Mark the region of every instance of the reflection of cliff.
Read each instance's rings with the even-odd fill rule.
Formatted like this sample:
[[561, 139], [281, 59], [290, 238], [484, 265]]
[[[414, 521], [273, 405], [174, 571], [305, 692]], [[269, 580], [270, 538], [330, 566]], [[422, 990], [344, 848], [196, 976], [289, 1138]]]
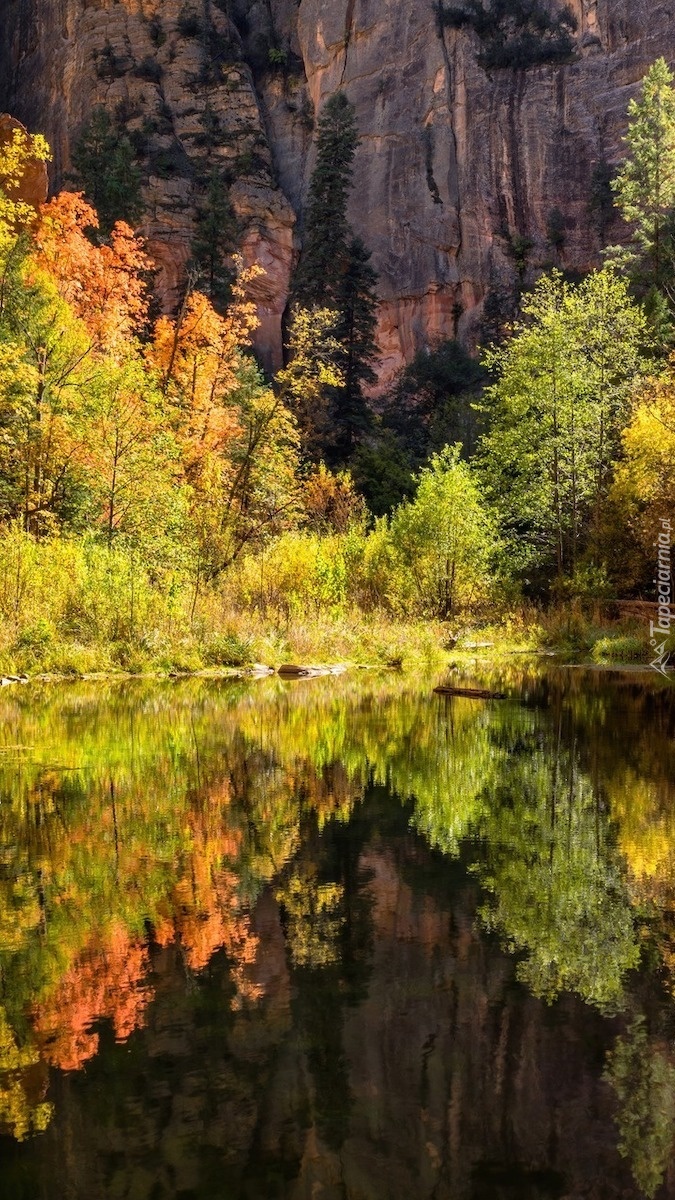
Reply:
[[[372, 899], [373, 939], [365, 995], [343, 1009], [342, 1051], [348, 1087], [339, 1116], [345, 1132], [339, 1145], [329, 1144], [315, 1117], [336, 1095], [316, 1096], [317, 1078], [309, 1060], [322, 1054], [322, 1045], [308, 1045], [307, 1003], [321, 987], [320, 972], [302, 978], [302, 1004], [292, 999], [292, 987], [279, 909], [266, 891], [254, 914], [264, 999], [235, 1013], [228, 1007], [229, 977], [220, 959], [186, 988], [180, 956], [169, 947], [155, 957], [156, 998], [128, 1053], [106, 1042], [86, 1073], [55, 1081], [55, 1122], [44, 1140], [32, 1148], [37, 1194], [51, 1196], [49, 1174], [67, 1146], [65, 1166], [60, 1165], [60, 1190], [78, 1200], [95, 1195], [135, 1196], [137, 1200], [186, 1192], [201, 1196], [282, 1197], [292, 1200], [376, 1197], [380, 1200], [479, 1200], [547, 1200], [554, 1197], [633, 1197], [628, 1170], [617, 1157], [610, 1088], [601, 1080], [603, 1054], [612, 1032], [577, 1001], [563, 1000], [552, 1010], [527, 996], [514, 981], [513, 964], [476, 932], [476, 891], [459, 867], [443, 867], [414, 839], [397, 840], [385, 850], [377, 837], [361, 852], [359, 889]], [[112, 1120], [101, 1090], [103, 1080], [116, 1096]]]
[[[0, 1122], [17, 1138], [54, 1120], [47, 1137], [12, 1151], [19, 1168], [41, 1173], [32, 1192], [51, 1200], [50, 1181], [63, 1146], [77, 1147], [66, 1164], [71, 1196], [173, 1196], [177, 1190], [221, 1198], [223, 1178], [242, 1199], [324, 1196], [530, 1200], [566, 1195], [633, 1200], [629, 1173], [657, 1182], [668, 1159], [671, 1123], [673, 1004], [662, 995], [663, 963], [673, 978], [672, 694], [576, 674], [517, 679], [522, 702], [486, 706], [439, 698], [392, 679], [314, 680], [293, 689], [271, 681], [255, 688], [201, 681], [3, 693], [0, 713]], [[485, 911], [497, 934], [516, 950], [508, 957], [485, 929]], [[570, 992], [623, 1015], [606, 1020]], [[522, 980], [556, 1001], [550, 1009], [529, 995]], [[618, 1050], [604, 1082], [605, 1050]], [[637, 1121], [630, 1106], [638, 1090], [642, 1099]], [[630, 1161], [616, 1157], [620, 1138]], [[642, 952], [641, 975], [629, 973]]]
[[[228, 0], [228, 4], [207, 0], [4, 0], [0, 17], [0, 104], [48, 134], [56, 149], [56, 174], [67, 170], [72, 139], [87, 112], [100, 101], [121, 115], [143, 158], [149, 243], [161, 269], [160, 287], [167, 302], [174, 301], [189, 252], [206, 157], [233, 175], [232, 200], [241, 221], [245, 254], [259, 259], [269, 274], [260, 284], [261, 336], [269, 360], [278, 359], [281, 323], [293, 253], [294, 229], [311, 165], [311, 134], [314, 110], [341, 85], [354, 102], [363, 139], [358, 154], [352, 216], [356, 229], [373, 251], [381, 295], [380, 334], [386, 375], [434, 334], [471, 333], [487, 298], [494, 309], [504, 291], [513, 293], [520, 255], [525, 269], [554, 261], [568, 269], [584, 269], [598, 260], [602, 222], [607, 223], [607, 163], [617, 162], [631, 88], [660, 53], [673, 58], [675, 43], [670, 10], [655, 0], [575, 0], [571, 6], [578, 21], [574, 62], [486, 72], [476, 62], [482, 46], [468, 29], [440, 29], [432, 0], [374, 4], [373, 0]], [[552, 213], [556, 212], [557, 235], [551, 242]]]

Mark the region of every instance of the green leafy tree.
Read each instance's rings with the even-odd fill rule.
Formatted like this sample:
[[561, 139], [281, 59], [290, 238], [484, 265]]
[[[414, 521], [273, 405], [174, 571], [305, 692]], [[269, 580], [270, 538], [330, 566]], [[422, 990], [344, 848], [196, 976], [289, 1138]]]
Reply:
[[107, 236], [117, 221], [122, 220], [135, 228], [144, 211], [141, 191], [141, 174], [130, 139], [116, 127], [105, 107], [97, 106], [83, 127], [72, 153], [73, 165], [81, 181], [87, 198], [98, 213], [101, 235]]
[[8, 515], [22, 520], [26, 532], [42, 535], [53, 531], [58, 521], [72, 518], [81, 499], [79, 453], [95, 367], [92, 361], [92, 343], [86, 329], [63, 300], [49, 277], [33, 270], [30, 280], [17, 287], [4, 316], [0, 336], [13, 363], [14, 380], [0, 393], [0, 411], [7, 438], [4, 449], [8, 457], [9, 479], [14, 481]]
[[474, 605], [489, 594], [492, 580], [492, 567], [496, 546], [496, 535], [493, 523], [481, 499], [477, 483], [469, 466], [460, 460], [460, 446], [453, 446], [432, 457], [430, 465], [420, 473], [415, 499], [402, 504], [394, 513], [391, 522], [391, 538], [409, 576], [418, 609], [427, 615], [447, 619], [463, 608]]
[[297, 420], [305, 456], [318, 463], [326, 446], [331, 444], [334, 434], [331, 422], [331, 395], [335, 390], [343, 387], [344, 377], [338, 365], [342, 349], [336, 337], [336, 312], [329, 308], [295, 308], [292, 313], [287, 350], [289, 360], [287, 366], [277, 374], [275, 382], [278, 392]]
[[154, 544], [165, 546], [164, 535], [179, 521], [184, 502], [184, 490], [178, 484], [178, 445], [168, 428], [168, 407], [135, 347], [131, 347], [126, 359], [120, 362], [102, 360], [93, 383], [87, 434], [80, 457], [92, 495], [93, 514], [100, 524], [109, 545], [121, 536], [142, 548], [147, 562]]
[[261, 373], [253, 361], [242, 357], [236, 369], [235, 385], [228, 398], [235, 424], [226, 454], [219, 456], [195, 490], [191, 519], [197, 592], [202, 581], [215, 580], [236, 561], [245, 549], [254, 549], [295, 524], [300, 512], [297, 447], [298, 441], [297, 427], [292, 415], [281, 398], [265, 385]]
[[642, 367], [641, 349], [645, 336], [645, 317], [629, 296], [627, 283], [612, 268], [591, 274], [577, 287], [567, 284], [558, 271], [542, 278], [523, 307], [523, 316], [509, 344], [486, 355], [487, 365], [499, 376], [487, 391], [492, 427], [481, 443], [484, 477], [513, 559], [527, 570], [542, 571], [545, 579], [553, 571], [558, 578], [573, 577], [584, 553], [593, 554], [600, 507], [611, 482], [612, 465], [618, 453], [631, 388]]

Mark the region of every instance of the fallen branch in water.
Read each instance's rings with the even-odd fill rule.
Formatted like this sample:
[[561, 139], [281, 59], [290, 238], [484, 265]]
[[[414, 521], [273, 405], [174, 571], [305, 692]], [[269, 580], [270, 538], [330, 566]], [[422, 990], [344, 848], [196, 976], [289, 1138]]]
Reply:
[[477, 699], [495, 699], [502, 700], [507, 698], [505, 694], [484, 689], [465, 688], [452, 686], [439, 686], [434, 689], [435, 694], [460, 696]]

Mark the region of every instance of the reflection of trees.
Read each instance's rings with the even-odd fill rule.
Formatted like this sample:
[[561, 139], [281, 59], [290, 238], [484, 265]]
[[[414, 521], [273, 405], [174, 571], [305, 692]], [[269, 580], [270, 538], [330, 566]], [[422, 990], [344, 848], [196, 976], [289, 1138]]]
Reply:
[[582, 764], [574, 733], [559, 719], [547, 723], [540, 713], [524, 708], [499, 709], [478, 740], [476, 725], [453, 723], [448, 750], [449, 770], [455, 783], [441, 794], [417, 796], [415, 823], [446, 852], [461, 836], [474, 838], [474, 868], [490, 897], [484, 913], [488, 925], [501, 933], [511, 948], [527, 953], [518, 973], [535, 994], [553, 999], [561, 990], [570, 989], [602, 1007], [615, 1006], [621, 998], [625, 972], [637, 964], [638, 950], [629, 900], [598, 792]]
[[95, 1021], [106, 1018], [111, 1021], [116, 1039], [123, 1042], [142, 1023], [144, 1010], [150, 998], [146, 977], [149, 964], [146, 946], [130, 937], [122, 926], [114, 925], [107, 933], [104, 943], [90, 948], [79, 956], [68, 970], [58, 980], [35, 1010], [33, 1025], [43, 1057], [47, 1062], [64, 1070], [78, 1069], [95, 1054], [98, 1048], [99, 1035], [92, 1027]]
[[565, 744], [559, 731], [542, 745], [508, 749], [499, 787], [490, 796], [489, 812], [481, 831], [486, 840], [485, 860], [477, 871], [491, 894], [488, 922], [503, 931], [512, 948], [526, 951], [527, 957], [519, 966], [519, 975], [536, 995], [553, 998], [563, 990], [577, 991], [585, 1000], [604, 1008], [614, 1008], [621, 1000], [626, 972], [637, 964], [639, 953], [630, 906], [618, 858], [609, 840], [607, 826], [600, 809], [600, 799], [587, 774], [580, 768], [575, 741]]
[[41, 1063], [38, 1049], [33, 1045], [21, 1046], [7, 1019], [4, 1009], [0, 1006], [0, 1130], [7, 1131], [18, 1140], [22, 1140], [30, 1134], [44, 1130], [52, 1117], [52, 1105], [43, 1099], [47, 1089], [47, 1071]]
[[20, 1134], [45, 1119], [43, 1063], [74, 1067], [90, 1059], [99, 1041], [93, 1025], [104, 1017], [121, 1040], [146, 1020], [155, 985], [151, 964], [157, 948], [172, 945], [187, 973], [201, 971], [221, 948], [230, 966], [232, 1004], [245, 1013], [260, 991], [255, 972], [257, 942], [248, 912], [268, 883], [283, 909], [288, 965], [297, 983], [295, 1013], [314, 1081], [309, 1102], [326, 1142], [338, 1146], [350, 1104], [342, 1040], [345, 1011], [365, 994], [371, 938], [368, 893], [358, 869], [359, 855], [378, 822], [361, 818], [376, 793], [386, 797], [386, 828], [392, 828], [392, 790], [411, 804], [415, 829], [445, 854], [467, 857], [486, 892], [485, 919], [521, 955], [520, 976], [535, 993], [551, 998], [568, 988], [605, 1010], [620, 1005], [627, 970], [638, 962], [633, 909], [666, 963], [675, 963], [671, 919], [675, 911], [672, 805], [672, 725], [664, 702], [653, 699], [648, 710], [637, 686], [619, 692], [626, 699], [617, 718], [615, 692], [593, 683], [585, 691], [573, 676], [564, 697], [554, 682], [525, 681], [526, 704], [484, 705], [460, 698], [441, 699], [394, 679], [321, 681], [281, 690], [275, 680], [254, 690], [196, 680], [182, 685], [87, 686], [3, 695], [0, 706], [0, 862], [0, 993], [10, 1042], [28, 1056], [23, 1066], [10, 1068], [0, 1057], [0, 1121]]
[[615, 1093], [617, 1101], [617, 1124], [620, 1136], [619, 1152], [630, 1161], [636, 1183], [645, 1196], [651, 1200], [660, 1186], [670, 1159], [675, 1131], [675, 1067], [668, 1057], [665, 1046], [658, 1044], [650, 1038], [644, 1017], [638, 1015], [623, 1036], [618, 1038], [614, 1049], [608, 1056], [606, 1076]]
[[[348, 824], [325, 820], [325, 804], [304, 815], [300, 851], [282, 874], [277, 894], [286, 935], [294, 992], [293, 1011], [313, 1081], [312, 1093], [309, 1099], [311, 1116], [321, 1137], [330, 1148], [339, 1149], [346, 1136], [351, 1108], [351, 1096], [343, 1040], [345, 1011], [365, 997], [370, 970], [372, 926], [367, 880], [359, 864], [365, 839], [371, 828], [361, 815]], [[337, 779], [333, 771], [323, 774], [324, 782]]]

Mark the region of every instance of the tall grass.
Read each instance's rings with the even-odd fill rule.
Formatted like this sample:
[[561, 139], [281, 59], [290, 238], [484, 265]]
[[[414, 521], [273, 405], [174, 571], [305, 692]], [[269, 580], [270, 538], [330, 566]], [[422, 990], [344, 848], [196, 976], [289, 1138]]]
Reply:
[[500, 610], [496, 602], [490, 624], [480, 612], [462, 613], [447, 622], [424, 620], [411, 605], [409, 583], [402, 577], [385, 539], [355, 531], [342, 534], [287, 533], [262, 551], [243, 556], [214, 586], [202, 588], [188, 566], [146, 564], [137, 550], [119, 543], [111, 548], [92, 538], [55, 538], [38, 542], [16, 527], [0, 530], [0, 673], [49, 673], [76, 675], [99, 672], [187, 671], [244, 666], [251, 663], [352, 661], [356, 663], [431, 668], [454, 658], [460, 661], [465, 648], [486, 641], [483, 658], [551, 649], [564, 659], [602, 663], [650, 661], [647, 624], [638, 620], [607, 621], [600, 612], [576, 602], [544, 610], [525, 606]]
[[264, 553], [243, 558], [216, 586], [199, 590], [190, 571], [146, 566], [138, 552], [120, 545], [110, 548], [93, 539], [54, 538], [39, 543], [17, 528], [0, 531], [0, 673], [45, 672], [76, 675], [104, 671], [189, 671], [212, 667], [237, 667], [260, 660], [274, 665], [290, 660], [325, 662], [346, 659], [364, 663], [422, 663], [439, 661], [444, 628], [436, 623], [409, 618], [386, 602], [364, 608], [353, 598], [359, 582], [352, 564], [350, 575], [348, 538], [289, 534]]

